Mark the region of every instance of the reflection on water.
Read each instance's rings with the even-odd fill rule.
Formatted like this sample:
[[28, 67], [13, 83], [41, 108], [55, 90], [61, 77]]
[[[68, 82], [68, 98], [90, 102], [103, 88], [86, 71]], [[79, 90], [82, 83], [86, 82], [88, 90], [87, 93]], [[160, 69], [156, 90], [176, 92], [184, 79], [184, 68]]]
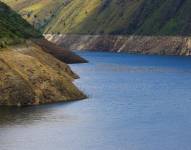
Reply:
[[[54, 121], [58, 119], [58, 120], [61, 118], [57, 118], [60, 116], [55, 116], [54, 113], [53, 114], [55, 108], [58, 108], [58, 106], [62, 106], [62, 109], [73, 102], [69, 103], [63, 103], [48, 105], [41, 106], [27, 107], [1, 107], [0, 110], [0, 128], [2, 128], [6, 126], [22, 125], [27, 124], [37, 123], [43, 121], [49, 120], [50, 121]], [[66, 119], [70, 117], [65, 114], [62, 114], [62, 119]]]
[[70, 65], [82, 78], [74, 82], [90, 96], [87, 100], [74, 102], [23, 108], [0, 108], [0, 150], [64, 150], [122, 150], [190, 150], [191, 146], [190, 142], [191, 136], [191, 120], [190, 116], [191, 112], [191, 57], [153, 56], [136, 55], [105, 53], [96, 53], [84, 52], [79, 54], [83, 56], [91, 62], [87, 64], [82, 64]]

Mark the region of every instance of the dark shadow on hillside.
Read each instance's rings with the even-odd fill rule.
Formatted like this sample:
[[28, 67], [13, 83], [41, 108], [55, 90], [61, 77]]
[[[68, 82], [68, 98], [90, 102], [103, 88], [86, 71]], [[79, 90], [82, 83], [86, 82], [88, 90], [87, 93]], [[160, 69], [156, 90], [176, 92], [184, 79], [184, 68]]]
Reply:
[[[131, 15], [125, 14], [125, 12], [129, 12], [131, 11], [126, 11], [127, 7], [128, 0], [118, 1], [114, 1], [116, 0], [110, 1], [107, 0], [102, 2], [102, 4], [81, 23], [77, 27], [75, 32], [80, 34], [103, 35], [139, 35], [152, 36], [150, 35], [159, 36], [189, 36], [191, 33], [191, 0], [143, 0], [140, 4], [140, 0], [133, 3], [138, 6], [135, 10]], [[114, 10], [113, 7], [118, 7]]]

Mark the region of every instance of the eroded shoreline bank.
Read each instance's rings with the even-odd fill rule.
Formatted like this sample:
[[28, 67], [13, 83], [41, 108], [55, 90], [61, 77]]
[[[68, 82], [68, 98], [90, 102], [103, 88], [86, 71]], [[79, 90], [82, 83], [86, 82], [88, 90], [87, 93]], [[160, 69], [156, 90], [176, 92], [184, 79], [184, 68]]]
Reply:
[[60, 46], [70, 50], [82, 50], [101, 51], [122, 52], [137, 53], [148, 54], [169, 55], [175, 55], [190, 56], [191, 54], [191, 37], [175, 36], [124, 36], [114, 35], [116, 36], [108, 35], [59, 35], [45, 34], [46, 39], [50, 41], [55, 43]]
[[58, 58], [58, 55], [56, 47], [58, 46], [50, 47], [51, 43], [47, 46], [48, 41], [46, 42], [42, 38], [43, 42], [40, 40], [33, 41], [29, 41], [16, 45], [11, 45], [4, 48], [0, 50], [0, 106], [27, 106], [43, 104], [59, 102], [67, 101], [71, 101], [84, 99], [87, 97], [82, 91], [77, 88], [73, 82], [76, 79], [80, 77], [73, 72], [67, 63], [79, 63], [84, 61], [84, 59], [77, 55], [69, 52], [66, 53], [72, 57], [68, 57], [64, 54], [67, 52], [58, 47], [60, 53], [66, 57]]

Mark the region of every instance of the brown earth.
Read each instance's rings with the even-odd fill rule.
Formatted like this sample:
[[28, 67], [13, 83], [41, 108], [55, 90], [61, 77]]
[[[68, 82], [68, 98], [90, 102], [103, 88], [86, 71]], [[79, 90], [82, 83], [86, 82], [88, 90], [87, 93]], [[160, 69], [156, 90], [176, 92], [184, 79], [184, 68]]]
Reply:
[[52, 43], [45, 39], [33, 39], [33, 43], [34, 42], [42, 48], [43, 48], [44, 51], [52, 55], [58, 59], [68, 64], [79, 63], [87, 63], [88, 61], [71, 51], [67, 50], [62, 47], [57, 46], [57, 45]]
[[123, 52], [135, 53], [149, 54], [168, 55], [191, 55], [191, 38], [189, 37], [177, 36], [121, 36], [101, 35], [51, 35], [49, 34], [44, 36], [49, 40], [67, 49], [72, 50], [80, 50], [101, 51]]
[[56, 102], [85, 99], [87, 97], [71, 82], [75, 79], [79, 77], [72, 71], [68, 65], [62, 62], [51, 55], [45, 52], [43, 48], [33, 42], [26, 42], [26, 44], [11, 46], [7, 48], [1, 49], [0, 54], [0, 105], [17, 106], [42, 104]]

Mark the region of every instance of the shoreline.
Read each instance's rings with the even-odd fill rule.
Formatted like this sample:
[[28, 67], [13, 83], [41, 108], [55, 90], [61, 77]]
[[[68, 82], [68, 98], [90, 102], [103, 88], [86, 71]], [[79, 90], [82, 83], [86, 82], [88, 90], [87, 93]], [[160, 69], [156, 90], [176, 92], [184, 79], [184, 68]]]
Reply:
[[169, 55], [190, 56], [191, 54], [191, 37], [185, 36], [133, 36], [111, 35], [75, 35], [69, 34], [65, 35], [65, 34], [61, 35], [51, 34], [44, 34], [45, 38], [50, 41], [56, 44], [69, 50], [77, 50], [86, 51], [84, 50], [93, 51], [100, 51], [119, 52], [138, 53], [142, 54], [159, 55]]
[[[67, 63], [80, 63], [81, 60], [86, 60], [81, 57], [69, 51], [67, 53], [65, 49], [60, 49], [56, 46], [51, 46], [55, 44], [49, 44], [50, 42], [44, 42], [43, 43], [41, 39], [39, 42], [28, 41], [25, 43], [14, 45], [7, 46], [7, 48], [1, 49], [0, 56], [0, 93], [0, 106], [18, 106], [16, 107], [29, 106], [40, 105], [49, 103], [73, 101], [85, 99], [88, 97], [74, 84], [74, 80], [80, 77], [75, 73], [73, 71]], [[56, 57], [58, 53], [54, 51], [58, 49], [59, 53], [63, 54], [64, 58], [60, 58]], [[66, 53], [72, 57], [65, 56]]]

